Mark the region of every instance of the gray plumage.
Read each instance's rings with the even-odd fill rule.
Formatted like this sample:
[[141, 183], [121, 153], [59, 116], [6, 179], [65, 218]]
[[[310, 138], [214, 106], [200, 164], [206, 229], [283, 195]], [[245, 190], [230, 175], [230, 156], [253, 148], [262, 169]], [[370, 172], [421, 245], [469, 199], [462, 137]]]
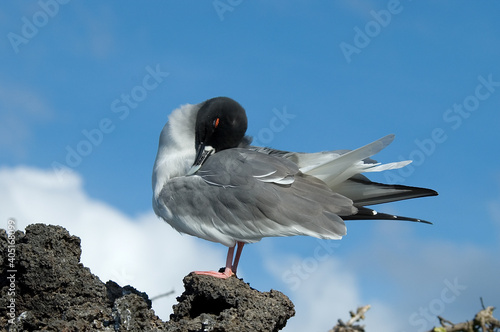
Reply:
[[323, 238], [338, 239], [346, 233], [345, 224], [340, 216], [355, 214], [357, 210], [351, 200], [330, 190], [324, 183], [316, 178], [300, 172], [298, 166], [287, 159], [246, 149], [236, 148], [222, 151], [211, 156], [198, 171], [197, 175], [175, 178], [166, 183], [160, 195], [162, 202], [173, 214], [197, 221], [196, 225], [185, 226], [180, 231], [212, 241], [219, 242], [234, 247], [235, 241], [250, 242], [259, 241], [262, 237], [277, 236], [307, 235]]
[[329, 239], [339, 239], [346, 234], [344, 220], [357, 219], [390, 219], [426, 222], [418, 219], [379, 213], [365, 206], [419, 197], [438, 195], [435, 191], [429, 189], [372, 182], [361, 173], [385, 171], [406, 166], [410, 161], [381, 164], [370, 158], [393, 141], [395, 135], [388, 135], [356, 150], [342, 150], [312, 153], [288, 152], [250, 145], [250, 139], [244, 136], [247, 124], [245, 111], [239, 104], [228, 98], [215, 98], [198, 105], [185, 105], [173, 112], [162, 132], [153, 174], [153, 207], [156, 213], [178, 231], [232, 247], [238, 242], [249, 243], [259, 241], [262, 237], [304, 235]]

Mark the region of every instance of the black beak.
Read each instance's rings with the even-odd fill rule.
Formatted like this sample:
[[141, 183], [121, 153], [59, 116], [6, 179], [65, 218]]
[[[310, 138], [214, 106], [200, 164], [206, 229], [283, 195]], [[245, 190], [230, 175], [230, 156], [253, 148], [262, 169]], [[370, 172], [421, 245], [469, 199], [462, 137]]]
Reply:
[[213, 153], [215, 149], [210, 146], [206, 146], [204, 143], [200, 143], [197, 148], [196, 151], [196, 155], [195, 160], [191, 168], [187, 174], [187, 175], [191, 175], [195, 173], [203, 164], [209, 156]]

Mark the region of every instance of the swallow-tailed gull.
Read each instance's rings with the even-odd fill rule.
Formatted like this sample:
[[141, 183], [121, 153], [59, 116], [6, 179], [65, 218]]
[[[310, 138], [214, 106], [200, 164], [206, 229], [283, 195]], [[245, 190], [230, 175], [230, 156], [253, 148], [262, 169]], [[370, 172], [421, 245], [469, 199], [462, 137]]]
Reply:
[[403, 161], [381, 164], [369, 158], [393, 142], [394, 135], [388, 135], [355, 150], [341, 150], [312, 153], [289, 152], [251, 145], [251, 139], [245, 135], [247, 127], [247, 117], [244, 109], [238, 102], [226, 97], [217, 97], [195, 105], [187, 104], [173, 111], [161, 133], [152, 179], [153, 191], [153, 207], [156, 214], [167, 222], [177, 231], [222, 244], [229, 247], [224, 272], [205, 271], [196, 273], [226, 278], [235, 274], [244, 244], [256, 242], [265, 237], [303, 235], [324, 239], [340, 239], [347, 233], [344, 220], [361, 219], [375, 219], [404, 220], [429, 223], [423, 220], [377, 212], [365, 206], [413, 198], [436, 195], [435, 190], [399, 185], [392, 185], [373, 182], [360, 173], [375, 172], [400, 168], [412, 161]]

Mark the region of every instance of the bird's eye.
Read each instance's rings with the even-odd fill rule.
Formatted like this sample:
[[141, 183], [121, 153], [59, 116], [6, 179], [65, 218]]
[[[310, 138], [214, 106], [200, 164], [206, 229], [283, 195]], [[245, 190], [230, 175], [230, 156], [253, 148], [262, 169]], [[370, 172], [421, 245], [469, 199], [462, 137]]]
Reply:
[[216, 118], [213, 123], [213, 125], [214, 129], [218, 127], [220, 120], [219, 118]]

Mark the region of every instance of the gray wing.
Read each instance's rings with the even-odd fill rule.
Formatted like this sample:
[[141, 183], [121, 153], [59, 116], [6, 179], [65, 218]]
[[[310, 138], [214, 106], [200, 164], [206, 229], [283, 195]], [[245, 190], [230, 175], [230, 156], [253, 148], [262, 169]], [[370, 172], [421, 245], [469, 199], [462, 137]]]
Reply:
[[354, 215], [357, 211], [350, 199], [334, 192], [318, 179], [300, 172], [296, 164], [284, 158], [250, 150], [237, 148], [221, 151], [211, 156], [193, 176], [181, 177], [170, 180], [163, 189], [161, 195], [163, 202], [173, 215], [180, 216], [177, 225], [171, 225], [179, 231], [231, 246], [235, 241], [254, 242], [268, 236], [281, 236], [306, 235], [321, 238], [337, 239], [346, 234], [345, 224], [340, 216]]
[[[311, 153], [303, 153], [283, 151], [267, 148], [249, 147], [263, 153], [278, 155], [293, 161], [305, 174], [318, 175], [333, 191], [351, 199], [358, 210], [357, 215], [345, 216], [343, 220], [358, 219], [370, 219], [407, 220], [412, 221], [427, 222], [420, 219], [389, 215], [389, 214], [378, 213], [368, 208], [360, 208], [366, 206], [422, 197], [438, 195], [436, 191], [430, 189], [410, 186], [372, 182], [367, 177], [360, 174], [356, 174], [351, 177], [339, 182], [336, 180], [336, 176], [339, 172], [337, 168], [344, 170], [346, 165], [334, 165], [340, 158], [356, 152], [349, 150], [340, 150]], [[356, 161], [358, 159], [367, 165], [377, 166], [377, 162], [369, 157], [374, 153], [385, 147], [392, 142], [394, 135], [388, 135], [376, 141], [357, 150], [358, 152], [362, 151], [359, 157], [352, 160]], [[322, 167], [326, 168], [330, 163], [331, 167], [322, 173], [317, 171]], [[334, 183], [328, 182], [329, 177]]]

